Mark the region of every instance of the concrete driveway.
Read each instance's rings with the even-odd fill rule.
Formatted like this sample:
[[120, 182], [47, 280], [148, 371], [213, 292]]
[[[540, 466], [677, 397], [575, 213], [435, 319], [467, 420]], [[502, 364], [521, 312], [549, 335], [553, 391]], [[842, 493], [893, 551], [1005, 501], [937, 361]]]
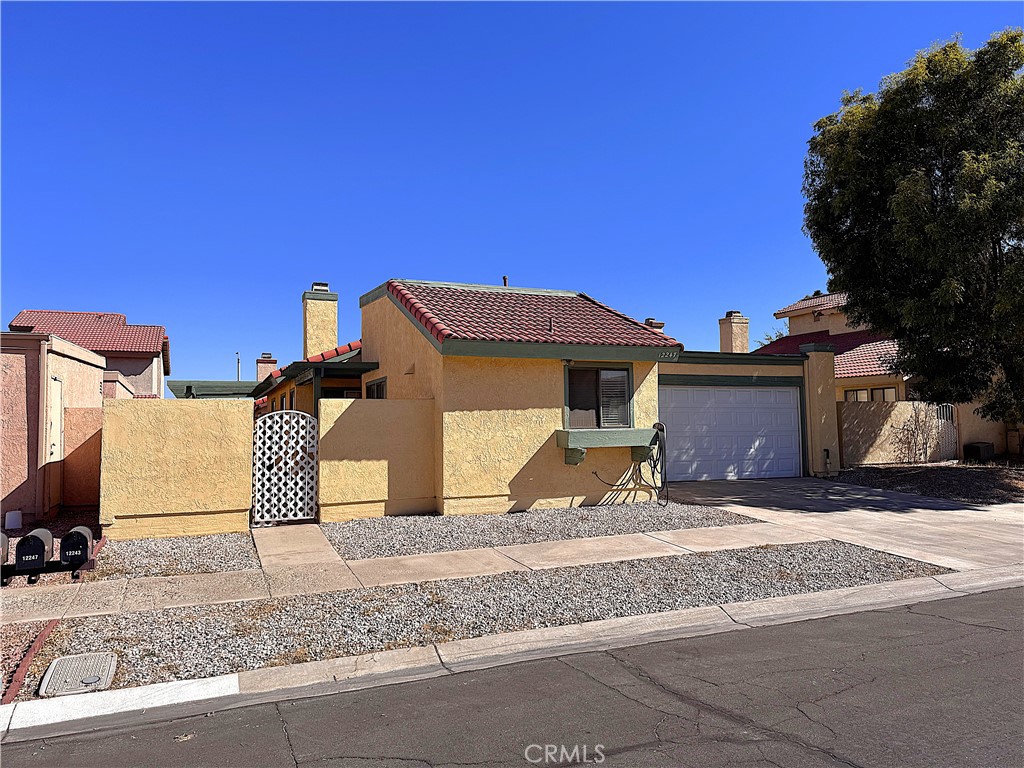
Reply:
[[775, 480], [709, 481], [670, 484], [669, 494], [674, 500], [723, 508], [761, 520], [794, 527], [816, 534], [960, 570], [1024, 562], [1024, 504], [976, 505], [808, 478]]

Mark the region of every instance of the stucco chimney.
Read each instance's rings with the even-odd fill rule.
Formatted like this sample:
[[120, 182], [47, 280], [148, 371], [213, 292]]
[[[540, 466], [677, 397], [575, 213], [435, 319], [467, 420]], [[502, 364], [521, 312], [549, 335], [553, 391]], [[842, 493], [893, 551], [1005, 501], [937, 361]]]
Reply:
[[749, 319], [743, 316], [740, 311], [731, 310], [726, 312], [725, 317], [719, 319], [720, 333], [720, 351], [732, 353], [749, 353]]
[[262, 382], [277, 368], [277, 360], [273, 358], [270, 352], [264, 352], [256, 361], [256, 380]]
[[329, 291], [327, 282], [313, 282], [310, 290], [304, 292], [302, 296], [303, 318], [303, 357], [309, 357], [338, 347], [338, 331], [337, 294]]

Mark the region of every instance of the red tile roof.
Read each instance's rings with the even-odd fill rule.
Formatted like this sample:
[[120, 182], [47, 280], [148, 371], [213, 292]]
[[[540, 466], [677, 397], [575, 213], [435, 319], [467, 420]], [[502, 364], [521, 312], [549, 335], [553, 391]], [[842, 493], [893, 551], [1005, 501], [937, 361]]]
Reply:
[[154, 394], [134, 394], [132, 399], [161, 399], [160, 395]]
[[[346, 344], [305, 358], [303, 362], [324, 362], [334, 358], [361, 350], [361, 340], [355, 340]], [[282, 369], [278, 368], [269, 373], [269, 377], [278, 378], [282, 375]]]
[[98, 353], [147, 353], [155, 355], [164, 353], [165, 373], [169, 373], [169, 343], [163, 326], [128, 324], [125, 315], [118, 313], [107, 313], [37, 310], [22, 310], [9, 324], [10, 330], [52, 334], [82, 347]]
[[847, 301], [847, 294], [844, 292], [839, 292], [803, 299], [791, 304], [779, 310], [775, 313], [775, 317], [780, 318], [784, 316], [814, 310], [838, 309], [846, 305]]
[[670, 347], [681, 346], [677, 341], [581, 293], [574, 292], [390, 280], [385, 287], [440, 343], [450, 339], [497, 342]]
[[830, 335], [828, 330], [803, 334], [785, 336], [753, 351], [753, 354], [799, 354], [799, 347], [804, 344], [813, 343], [822, 343], [832, 345], [835, 349], [835, 377], [840, 378], [889, 374], [888, 362], [895, 354], [897, 350], [896, 342], [872, 331], [858, 331], [849, 333]]

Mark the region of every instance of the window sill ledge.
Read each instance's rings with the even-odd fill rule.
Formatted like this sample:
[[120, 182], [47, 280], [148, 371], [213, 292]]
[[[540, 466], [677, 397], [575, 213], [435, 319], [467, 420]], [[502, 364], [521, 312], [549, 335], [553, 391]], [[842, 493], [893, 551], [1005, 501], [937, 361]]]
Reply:
[[557, 447], [570, 449], [612, 447], [633, 447], [648, 446], [654, 437], [655, 432], [654, 428], [616, 428], [596, 429], [567, 429], [555, 430]]

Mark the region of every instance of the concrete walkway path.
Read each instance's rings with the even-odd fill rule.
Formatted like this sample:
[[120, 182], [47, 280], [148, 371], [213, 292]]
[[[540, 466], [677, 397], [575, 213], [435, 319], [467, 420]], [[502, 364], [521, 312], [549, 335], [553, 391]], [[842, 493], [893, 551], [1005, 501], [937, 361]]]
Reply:
[[610, 562], [692, 554], [698, 552], [772, 544], [811, 542], [825, 539], [822, 535], [768, 522], [759, 523], [566, 540], [415, 555], [344, 561], [332, 548], [317, 525], [287, 526], [252, 531], [262, 568], [218, 573], [89, 582], [68, 585], [7, 589], [3, 590], [1, 624], [243, 601], [291, 595], [315, 594], [369, 587]]
[[964, 570], [1024, 562], [1024, 504], [974, 505], [809, 478], [779, 480], [715, 481], [671, 484], [669, 494], [676, 501], [718, 507], [786, 527], [960, 570]]

